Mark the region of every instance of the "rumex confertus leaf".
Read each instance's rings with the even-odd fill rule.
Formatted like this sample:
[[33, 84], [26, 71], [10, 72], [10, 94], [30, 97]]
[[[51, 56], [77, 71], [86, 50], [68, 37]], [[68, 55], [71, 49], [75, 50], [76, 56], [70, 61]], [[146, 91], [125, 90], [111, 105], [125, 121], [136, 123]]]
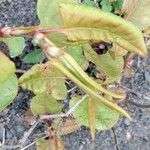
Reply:
[[44, 61], [45, 57], [44, 52], [43, 54], [43, 50], [39, 49], [35, 50], [28, 54], [23, 58], [23, 62], [28, 64], [32, 64], [41, 63]]
[[18, 90], [18, 83], [17, 78], [15, 74], [15, 70], [16, 71], [14, 63], [7, 58], [4, 54], [0, 52], [0, 111], [1, 111], [11, 103], [12, 103], [13, 100], [17, 94]]
[[0, 83], [8, 79], [11, 75], [15, 73], [16, 69], [15, 70], [15, 66], [13, 62], [8, 59], [10, 58], [7, 58], [1, 51], [0, 54]]
[[102, 0], [101, 3], [103, 12], [104, 11], [111, 12], [112, 10], [112, 6], [109, 0]]
[[56, 113], [61, 112], [62, 108], [62, 105], [55, 100], [51, 95], [43, 93], [44, 94], [39, 94], [34, 97], [31, 102], [31, 110], [33, 114], [38, 115], [42, 115], [52, 113], [52, 114]]
[[[65, 4], [66, 0], [38, 0], [37, 7], [37, 13], [40, 20], [40, 27], [45, 28], [56, 28], [63, 27], [63, 23], [59, 8], [59, 4], [60, 2], [64, 2]], [[66, 36], [64, 34], [56, 33], [52, 33], [48, 35], [48, 38], [58, 46], [60, 47], [64, 46], [63, 41], [66, 41]], [[73, 0], [67, 0], [67, 3], [75, 3], [75, 1]]]
[[23, 37], [9, 37], [7, 38], [0, 38], [0, 42], [1, 41], [7, 44], [10, 52], [10, 55], [12, 58], [17, 56], [21, 54], [25, 46], [25, 42]]
[[113, 42], [120, 46], [126, 50], [130, 51], [135, 52], [143, 56], [147, 55], [147, 51], [143, 38], [141, 31], [135, 25], [130, 22], [125, 20], [120, 17], [113, 14], [112, 13], [104, 12], [96, 8], [82, 5], [71, 4], [67, 4], [64, 3], [60, 4], [60, 9], [62, 16], [64, 24], [66, 28], [64, 32], [67, 36], [70, 41], [86, 41], [90, 40], [97, 41], [108, 41]]
[[[97, 102], [98, 101], [95, 101], [96, 119], [96, 129], [99, 130], [105, 130], [110, 128], [117, 123], [119, 115], [118, 112], [115, 111], [102, 104]], [[73, 113], [74, 116], [81, 124], [82, 125], [89, 127], [90, 127], [89, 120], [88, 106], [89, 106], [88, 104], [89, 98], [86, 98], [75, 110]], [[73, 97], [70, 102], [71, 107], [72, 106], [76, 104], [80, 97]]]
[[91, 6], [96, 6], [95, 2], [91, 0], [85, 0], [82, 2], [86, 5]]
[[[37, 7], [37, 13], [40, 20], [40, 26], [43, 28], [56, 28], [62, 26], [63, 26], [63, 22], [60, 14], [59, 5], [60, 1], [61, 3], [64, 2], [65, 4], [66, 0], [43, 0], [45, 1], [41, 0], [38, 0]], [[75, 3], [75, 1], [73, 0], [67, 0], [67, 3]]]
[[34, 92], [35, 94], [46, 93], [52, 94], [52, 96], [56, 99], [65, 99], [67, 95], [67, 89], [65, 83], [65, 78], [63, 74], [59, 72], [56, 68], [52, 67], [48, 61], [46, 64], [39, 64], [32, 67], [31, 70], [27, 71], [19, 80], [20, 85], [22, 88], [30, 90]]
[[12, 75], [8, 77], [10, 78], [6, 78], [8, 79], [0, 83], [0, 112], [6, 107], [12, 103], [17, 94], [18, 90], [18, 82], [17, 78], [15, 74]]

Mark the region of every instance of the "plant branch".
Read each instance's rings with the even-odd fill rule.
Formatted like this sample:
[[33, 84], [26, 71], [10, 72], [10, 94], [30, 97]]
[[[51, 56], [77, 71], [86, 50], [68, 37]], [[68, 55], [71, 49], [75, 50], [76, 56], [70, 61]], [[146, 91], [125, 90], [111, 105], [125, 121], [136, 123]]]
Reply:
[[33, 36], [37, 33], [47, 34], [52, 33], [59, 33], [57, 32], [61, 33], [65, 30], [62, 28], [50, 29], [52, 28], [43, 29], [37, 26], [33, 26], [31, 27], [15, 27], [17, 28], [12, 27], [8, 27], [0, 28], [0, 37], [4, 37], [17, 36], [21, 36], [26, 35]]
[[38, 121], [34, 123], [28, 131], [29, 132], [25, 132], [23, 139], [21, 141], [21, 146], [23, 146], [28, 138], [36, 127], [38, 125], [39, 121]]

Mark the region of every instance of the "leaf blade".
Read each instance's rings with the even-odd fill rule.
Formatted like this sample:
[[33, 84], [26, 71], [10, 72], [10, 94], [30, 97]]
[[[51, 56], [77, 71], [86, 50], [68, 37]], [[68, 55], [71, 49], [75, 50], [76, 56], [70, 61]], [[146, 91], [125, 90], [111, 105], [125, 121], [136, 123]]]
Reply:
[[47, 93], [52, 94], [52, 96], [56, 99], [65, 99], [67, 96], [67, 88], [65, 84], [65, 78], [63, 74], [59, 72], [56, 68], [52, 67], [50, 63], [48, 62], [45, 64], [41, 64], [35, 65], [21, 77], [20, 76], [19, 82], [20, 86], [24, 89], [27, 89], [32, 91], [36, 94]]
[[23, 62], [28, 64], [32, 64], [41, 63], [44, 61], [45, 57], [45, 56], [42, 50], [40, 49], [36, 49], [38, 50], [35, 50], [28, 54], [23, 58]]
[[8, 79], [1, 83], [0, 84], [0, 112], [5, 108], [12, 103], [17, 94], [18, 90], [18, 81], [16, 75], [12, 74], [14, 75], [11, 75]]
[[[111, 13], [104, 12], [95, 8], [86, 6], [81, 6], [73, 4], [60, 4], [60, 9], [66, 29], [64, 32], [67, 36], [70, 41], [76, 41], [91, 40], [100, 41], [100, 40], [113, 42], [116, 43], [123, 48], [129, 51], [132, 51], [137, 53], [143, 56], [147, 55], [147, 51], [143, 38], [141, 31], [135, 26], [130, 22], [126, 21], [120, 17], [116, 16]], [[73, 15], [75, 19], [72, 18]]]
[[[95, 100], [97, 108], [96, 117], [96, 129], [99, 130], [105, 130], [110, 128], [115, 124], [117, 123], [119, 116], [118, 112], [115, 111], [100, 103], [97, 103]], [[77, 108], [73, 113], [74, 117], [83, 125], [89, 127], [91, 126], [89, 126], [88, 109], [88, 102], [89, 98], [86, 98]], [[70, 106], [73, 106], [79, 99], [79, 97], [73, 97], [70, 102]]]
[[0, 70], [1, 68], [0, 73], [0, 83], [8, 79], [11, 75], [15, 73], [16, 69], [15, 70], [15, 66], [13, 62], [9, 60], [9, 58], [5, 56], [1, 51], [0, 53]]
[[7, 38], [0, 38], [0, 42], [1, 41], [7, 44], [9, 48], [10, 52], [10, 56], [13, 58], [21, 54], [25, 46], [25, 42], [23, 37], [9, 37]]
[[45, 115], [50, 113], [54, 114], [55, 113], [61, 112], [62, 108], [62, 105], [55, 100], [51, 95], [43, 93], [44, 94], [39, 94], [34, 97], [31, 102], [31, 110], [34, 115]]

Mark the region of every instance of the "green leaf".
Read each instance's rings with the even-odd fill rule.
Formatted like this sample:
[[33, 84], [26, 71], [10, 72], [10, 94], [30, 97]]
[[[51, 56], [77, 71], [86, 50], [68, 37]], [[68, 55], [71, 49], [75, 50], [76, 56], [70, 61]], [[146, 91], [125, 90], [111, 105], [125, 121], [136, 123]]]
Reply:
[[0, 42], [1, 41], [7, 44], [10, 51], [10, 55], [12, 58], [17, 56], [21, 54], [25, 46], [25, 42], [23, 37], [11, 37], [9, 38], [0, 38]]
[[124, 0], [116, 0], [116, 2], [114, 2], [113, 1], [112, 6], [114, 10], [119, 9], [121, 9], [123, 4]]
[[11, 75], [15, 73], [16, 70], [15, 67], [14, 63], [7, 58], [4, 54], [0, 52], [0, 84], [4, 81], [8, 79]]
[[32, 67], [31, 70], [27, 71], [19, 80], [20, 86], [25, 89], [31, 90], [32, 91], [36, 94], [45, 93], [51, 93], [54, 98], [57, 99], [65, 99], [67, 96], [67, 89], [65, 83], [65, 79], [64, 75], [57, 70], [57, 69], [50, 65], [49, 61], [48, 63], [44, 64], [39, 64]]
[[134, 25], [132, 23], [125, 20], [120, 17], [113, 14], [112, 13], [104, 12], [96, 8], [83, 5], [67, 4], [61, 4], [60, 6], [60, 10], [63, 18], [64, 24], [66, 28], [64, 32], [67, 36], [70, 41], [87, 41], [91, 40], [96, 41], [108, 41], [113, 42], [117, 44], [126, 50], [130, 51], [135, 52], [143, 56], [147, 55], [147, 51], [143, 38], [141, 31]]
[[[97, 102], [99, 101], [95, 101], [96, 118], [96, 129], [100, 130], [104, 130], [109, 129], [117, 123], [119, 116], [119, 114], [115, 111], [100, 103]], [[89, 97], [87, 98], [77, 107], [73, 113], [74, 117], [83, 125], [89, 127], [90, 127], [89, 120], [89, 104], [88, 106]], [[76, 104], [81, 97], [73, 97], [70, 102], [71, 107], [72, 106]]]
[[39, 49], [35, 50], [28, 54], [23, 58], [23, 62], [28, 64], [32, 64], [41, 63], [44, 61], [45, 57], [45, 56], [42, 49]]
[[[53, 28], [53, 27], [57, 28], [61, 26], [61, 27], [63, 26], [63, 22], [60, 14], [59, 5], [60, 2], [64, 2], [65, 4], [66, 0], [43, 0], [45, 1], [41, 0], [38, 0], [37, 7], [37, 13], [40, 20], [40, 26], [43, 28]], [[67, 0], [67, 3], [75, 3], [75, 1], [71, 0]]]
[[114, 81], [115, 80], [119, 78], [120, 77], [123, 70], [124, 65], [124, 61], [122, 56], [119, 56], [114, 59], [111, 56], [108, 52], [105, 54], [101, 55], [97, 55], [97, 53], [92, 49], [90, 45], [84, 45], [84, 52], [86, 59], [92, 62], [96, 65], [97, 69], [104, 72], [110, 79]]
[[84, 0], [84, 4], [88, 5], [89, 6], [96, 6], [95, 2], [91, 0]]
[[[59, 4], [60, 2], [64, 2], [65, 4], [66, 0], [38, 0], [37, 7], [37, 13], [40, 20], [40, 27], [45, 28], [56, 28], [63, 27], [63, 23], [59, 8]], [[48, 35], [48, 39], [49, 39], [56, 45], [60, 47], [63, 47], [64, 46], [63, 42], [67, 40], [66, 36], [64, 34], [58, 33], [52, 33]], [[71, 0], [67, 0], [68, 3], [75, 3], [75, 1]]]
[[31, 110], [34, 115], [42, 115], [51, 113], [52, 114], [56, 113], [61, 112], [62, 108], [62, 105], [55, 100], [51, 95], [43, 93], [43, 94], [36, 95], [32, 100], [31, 103]]
[[16, 75], [12, 74], [14, 75], [11, 75], [8, 79], [3, 82], [0, 83], [0, 112], [6, 107], [12, 103], [17, 94], [18, 90], [18, 81]]
[[72, 45], [74, 46], [69, 46], [67, 47], [67, 51], [74, 59], [84, 70], [86, 70], [88, 66], [88, 62], [87, 62], [85, 57], [83, 53], [82, 45]]
[[112, 6], [109, 0], [102, 0], [100, 4], [102, 5], [102, 10], [107, 12], [111, 12], [112, 10]]
[[132, 22], [136, 25], [142, 30], [144, 30], [148, 28], [150, 28], [150, 0], [134, 0], [131, 5], [131, 2], [128, 0], [124, 0], [124, 2], [123, 9], [127, 11], [128, 12], [127, 19]]

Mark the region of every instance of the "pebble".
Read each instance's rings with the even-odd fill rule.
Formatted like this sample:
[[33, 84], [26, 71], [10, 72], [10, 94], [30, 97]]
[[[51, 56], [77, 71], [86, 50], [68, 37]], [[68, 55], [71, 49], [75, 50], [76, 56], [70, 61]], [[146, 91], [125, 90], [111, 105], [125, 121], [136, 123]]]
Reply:
[[125, 119], [124, 122], [125, 125], [128, 126], [130, 125], [130, 121], [127, 119]]
[[145, 80], [150, 82], [150, 72], [146, 71], [144, 74], [145, 78]]

